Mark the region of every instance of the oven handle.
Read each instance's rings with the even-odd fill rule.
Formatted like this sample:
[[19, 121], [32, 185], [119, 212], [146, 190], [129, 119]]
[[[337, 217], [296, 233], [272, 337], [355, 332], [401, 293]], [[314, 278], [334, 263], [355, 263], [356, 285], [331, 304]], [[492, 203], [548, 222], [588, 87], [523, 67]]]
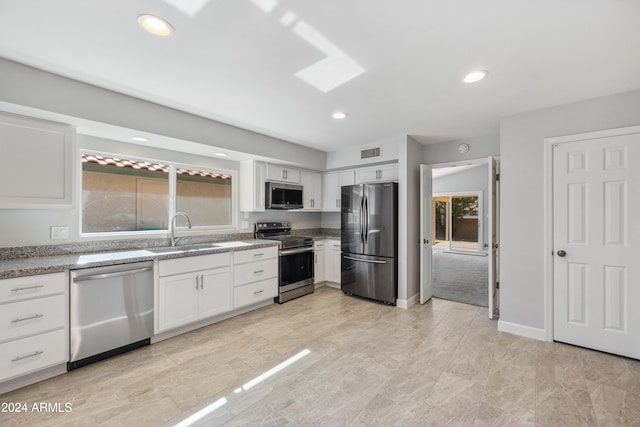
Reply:
[[386, 261], [374, 260], [370, 260], [355, 258], [344, 256], [345, 259], [362, 262], [369, 263], [381, 264], [385, 264], [388, 262]]
[[295, 254], [307, 252], [311, 252], [313, 251], [313, 247], [310, 247], [306, 248], [302, 248], [287, 250], [281, 250], [279, 253], [280, 256], [283, 256]]

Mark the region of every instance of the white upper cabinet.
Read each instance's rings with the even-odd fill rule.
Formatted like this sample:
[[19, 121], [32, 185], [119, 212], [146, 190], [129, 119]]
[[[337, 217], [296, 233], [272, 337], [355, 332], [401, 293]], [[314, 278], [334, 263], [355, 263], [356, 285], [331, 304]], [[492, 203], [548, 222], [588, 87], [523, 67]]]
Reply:
[[341, 187], [347, 185], [352, 185], [355, 183], [354, 170], [343, 170], [345, 171], [328, 172], [323, 175], [323, 186], [322, 211], [340, 211], [341, 206]]
[[293, 183], [300, 184], [300, 170], [286, 167], [279, 165], [267, 164], [266, 171], [266, 181], [272, 181]]
[[320, 211], [322, 207], [322, 174], [314, 172], [304, 171], [300, 171], [300, 182], [303, 187], [303, 211]]
[[246, 212], [257, 211], [265, 211], [265, 195], [266, 165], [264, 162], [249, 160], [240, 162], [240, 190], [239, 205], [240, 211]]
[[355, 180], [357, 184], [364, 183], [391, 181], [398, 181], [398, 164], [391, 164], [389, 165], [385, 165], [373, 167], [362, 168], [356, 169], [356, 176]]
[[0, 175], [0, 206], [4, 208], [29, 209], [40, 208], [71, 207], [73, 202], [72, 193], [72, 178], [75, 167], [73, 163], [73, 138], [75, 133], [72, 127], [56, 123], [18, 116], [0, 113]]

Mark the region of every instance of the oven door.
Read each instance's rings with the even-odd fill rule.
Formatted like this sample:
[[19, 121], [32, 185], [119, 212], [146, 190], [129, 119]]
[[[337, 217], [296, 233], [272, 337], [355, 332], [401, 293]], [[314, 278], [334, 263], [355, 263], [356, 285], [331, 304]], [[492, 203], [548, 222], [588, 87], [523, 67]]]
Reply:
[[314, 275], [314, 264], [313, 247], [306, 248], [284, 249], [280, 251], [279, 262], [280, 260], [280, 277], [279, 284], [281, 293], [312, 283]]

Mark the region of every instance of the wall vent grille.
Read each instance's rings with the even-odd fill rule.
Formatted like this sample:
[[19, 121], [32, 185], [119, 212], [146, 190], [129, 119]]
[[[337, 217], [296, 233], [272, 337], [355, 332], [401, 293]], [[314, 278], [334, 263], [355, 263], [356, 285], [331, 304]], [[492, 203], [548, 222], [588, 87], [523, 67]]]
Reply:
[[371, 158], [380, 157], [381, 155], [381, 148], [379, 147], [373, 147], [375, 148], [370, 148], [361, 150], [361, 159], [367, 159]]

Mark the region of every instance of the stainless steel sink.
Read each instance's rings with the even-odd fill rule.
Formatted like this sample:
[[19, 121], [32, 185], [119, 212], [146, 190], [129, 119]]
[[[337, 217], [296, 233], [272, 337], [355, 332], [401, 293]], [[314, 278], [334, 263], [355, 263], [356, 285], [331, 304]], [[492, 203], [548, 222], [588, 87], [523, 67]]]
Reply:
[[249, 246], [252, 244], [248, 243], [239, 241], [233, 241], [229, 242], [211, 243], [199, 245], [190, 245], [180, 246], [159, 248], [149, 249], [150, 252], [157, 254], [187, 253], [197, 252], [215, 249], [224, 248], [229, 248]]

